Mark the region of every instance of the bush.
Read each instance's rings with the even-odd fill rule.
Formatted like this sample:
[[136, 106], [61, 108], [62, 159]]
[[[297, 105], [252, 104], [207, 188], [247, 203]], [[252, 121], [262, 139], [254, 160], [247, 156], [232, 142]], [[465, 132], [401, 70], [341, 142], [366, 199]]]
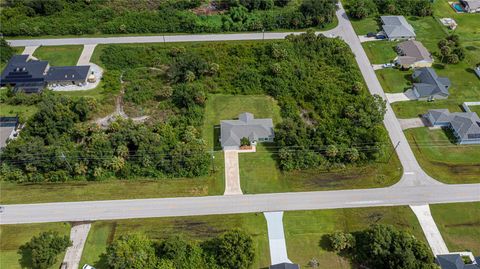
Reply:
[[252, 237], [244, 232], [239, 230], [234, 230], [225, 233], [209, 241], [205, 242], [203, 246], [207, 253], [212, 256], [220, 268], [231, 269], [248, 269], [253, 263], [255, 252]]
[[[25, 252], [30, 253], [31, 260], [33, 268], [40, 269], [44, 269], [49, 268], [56, 263], [58, 254], [59, 254], [67, 249], [67, 247], [71, 246], [71, 242], [68, 236], [61, 236], [56, 232], [52, 231], [48, 231], [35, 236], [27, 243], [21, 247], [21, 251]], [[30, 255], [26, 255], [27, 257]]]

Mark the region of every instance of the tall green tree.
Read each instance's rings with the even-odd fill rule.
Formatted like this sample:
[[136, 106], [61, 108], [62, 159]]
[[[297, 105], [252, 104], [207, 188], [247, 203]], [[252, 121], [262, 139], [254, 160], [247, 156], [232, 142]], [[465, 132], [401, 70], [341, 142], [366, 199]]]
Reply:
[[204, 248], [207, 253], [211, 255], [216, 262], [221, 268], [232, 269], [247, 269], [252, 265], [255, 255], [255, 251], [252, 237], [248, 234], [240, 230], [232, 230], [234, 231], [229, 231], [215, 238], [204, 243]]
[[33, 268], [38, 269], [44, 269], [49, 268], [56, 263], [59, 254], [67, 249], [67, 247], [71, 246], [71, 242], [68, 236], [60, 236], [58, 232], [52, 231], [43, 232], [37, 236], [34, 236], [28, 243], [21, 247], [21, 250], [28, 252], [30, 255]]
[[[106, 256], [108, 265], [114, 269], [132, 269], [155, 268], [160, 264], [155, 252], [152, 241], [142, 234], [127, 234], [129, 235], [124, 235], [114, 241], [107, 249]], [[166, 268], [169, 265], [162, 265]]]

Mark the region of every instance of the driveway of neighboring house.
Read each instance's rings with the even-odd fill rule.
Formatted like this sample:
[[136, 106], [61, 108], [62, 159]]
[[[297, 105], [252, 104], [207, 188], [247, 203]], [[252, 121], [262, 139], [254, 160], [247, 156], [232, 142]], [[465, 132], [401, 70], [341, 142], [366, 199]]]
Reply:
[[88, 65], [90, 64], [90, 60], [93, 53], [97, 44], [87, 44], [89, 45], [84, 45], [84, 47], [77, 63], [77, 66], [84, 65]]
[[428, 204], [421, 205], [410, 205], [410, 207], [415, 214], [421, 226], [430, 247], [432, 251], [435, 256], [442, 254], [448, 254], [449, 252], [447, 247], [433, 218], [431, 214], [430, 209]]
[[72, 246], [67, 248], [63, 262], [67, 262], [67, 268], [78, 269], [83, 250], [89, 231], [91, 227], [91, 223], [83, 223], [81, 224], [72, 225], [70, 236], [70, 240], [72, 241]]
[[225, 190], [224, 195], [239, 195], [243, 194], [241, 189], [240, 182], [239, 170], [238, 151], [236, 150], [224, 150], [225, 168]]
[[40, 46], [26, 46], [22, 54], [25, 55], [30, 55], [32, 58], [33, 56], [34, 51]]
[[430, 125], [426, 119], [422, 117], [417, 117], [419, 118], [403, 119], [398, 119], [399, 122], [402, 128], [402, 130], [404, 130], [412, 128], [426, 127], [430, 126]]
[[361, 43], [365, 42], [376, 41], [381, 41], [385, 39], [378, 39], [375, 37], [368, 37], [364, 35], [359, 35], [358, 37]]
[[405, 101], [418, 100], [411, 89], [408, 90], [402, 93], [387, 93], [385, 94], [388, 101], [390, 103]]
[[264, 215], [267, 221], [268, 233], [271, 262], [272, 265], [282, 263], [292, 263], [288, 258], [285, 238], [284, 233], [283, 220], [283, 212], [264, 212]]

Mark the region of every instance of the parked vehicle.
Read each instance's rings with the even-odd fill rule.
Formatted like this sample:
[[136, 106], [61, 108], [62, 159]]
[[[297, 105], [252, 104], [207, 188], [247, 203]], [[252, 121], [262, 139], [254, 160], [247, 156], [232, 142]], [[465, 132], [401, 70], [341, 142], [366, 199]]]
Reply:
[[377, 35], [376, 36], [377, 39], [382, 39], [382, 40], [387, 38], [385, 35], [379, 34]]
[[377, 35], [377, 33], [371, 32], [369, 32], [369, 34], [368, 32], [366, 36], [369, 37], [376, 37]]
[[2, 206], [0, 206], [0, 213], [3, 213], [4, 211], [4, 207]]
[[384, 68], [392, 68], [396, 65], [393, 63], [386, 63], [381, 66]]
[[84, 269], [96, 269], [94, 267], [87, 264], [86, 264], [81, 268]]

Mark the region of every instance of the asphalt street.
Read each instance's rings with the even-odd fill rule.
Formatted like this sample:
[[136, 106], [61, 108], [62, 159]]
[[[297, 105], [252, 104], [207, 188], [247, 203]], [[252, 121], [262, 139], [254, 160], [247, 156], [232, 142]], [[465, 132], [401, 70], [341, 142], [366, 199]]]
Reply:
[[[216, 196], [177, 198], [77, 202], [34, 204], [4, 205], [4, 212], [0, 214], [0, 224], [51, 222], [141, 218], [242, 213], [299, 210], [364, 207], [446, 203], [480, 201], [480, 184], [449, 185], [438, 182], [426, 174], [417, 162], [391, 106], [387, 102], [387, 111], [384, 122], [392, 143], [397, 146], [396, 150], [403, 167], [404, 175], [398, 183], [388, 188], [309, 192], [281, 193], [229, 196]], [[381, 86], [354, 30], [343, 9], [341, 8], [336, 12], [340, 24], [334, 29], [323, 34], [327, 36], [338, 36], [347, 42], [352, 50], [371, 93], [386, 98]], [[9, 40], [13, 46], [123, 43], [138, 43], [163, 42], [163, 35], [142, 37], [79, 38], [57, 39], [49, 39]], [[282, 39], [290, 33], [254, 33], [245, 34], [193, 35], [165, 36], [165, 42], [214, 41], [275, 39]]]

